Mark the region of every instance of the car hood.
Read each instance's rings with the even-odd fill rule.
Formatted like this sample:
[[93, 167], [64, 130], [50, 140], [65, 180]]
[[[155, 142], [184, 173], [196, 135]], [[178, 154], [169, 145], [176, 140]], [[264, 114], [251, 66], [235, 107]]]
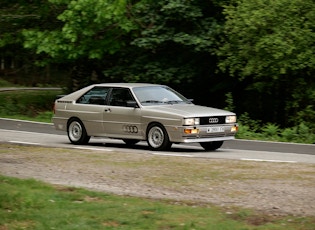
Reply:
[[171, 105], [167, 105], [149, 106], [145, 106], [144, 109], [153, 111], [166, 113], [180, 115], [184, 117], [198, 117], [217, 116], [223, 116], [234, 115], [236, 114], [225, 110], [218, 109], [210, 107], [201, 106], [192, 104], [173, 104]]

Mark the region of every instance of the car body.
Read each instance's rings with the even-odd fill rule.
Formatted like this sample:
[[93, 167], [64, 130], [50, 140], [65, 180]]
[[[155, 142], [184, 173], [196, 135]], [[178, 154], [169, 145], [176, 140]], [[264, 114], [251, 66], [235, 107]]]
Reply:
[[56, 100], [54, 107], [54, 115], [52, 120], [56, 129], [66, 131], [70, 142], [74, 144], [87, 144], [91, 136], [121, 139], [128, 145], [132, 145], [142, 140], [146, 140], [151, 150], [165, 150], [170, 148], [173, 143], [199, 143], [206, 150], [214, 150], [222, 146], [223, 141], [234, 139], [236, 133], [238, 129], [235, 113], [219, 109], [195, 105], [179, 93], [165, 85], [161, 85], [144, 83], [105, 83], [91, 85]]

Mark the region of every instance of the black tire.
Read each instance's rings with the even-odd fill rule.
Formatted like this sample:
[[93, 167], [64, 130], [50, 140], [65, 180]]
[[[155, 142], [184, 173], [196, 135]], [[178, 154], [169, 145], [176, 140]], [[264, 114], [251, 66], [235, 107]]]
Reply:
[[223, 143], [223, 141], [216, 141], [212, 142], [200, 142], [200, 145], [207, 151], [213, 151], [221, 147]]
[[123, 139], [123, 141], [124, 141], [126, 145], [131, 146], [132, 146], [138, 143], [139, 141], [140, 140], [132, 139]]
[[151, 150], [161, 151], [170, 149], [170, 148], [172, 144], [169, 140], [169, 136], [168, 136], [167, 132], [163, 126], [159, 124], [152, 124], [148, 127], [147, 132], [147, 142]]
[[79, 119], [75, 118], [72, 119], [68, 121], [67, 132], [70, 142], [77, 145], [86, 144], [89, 142], [90, 138], [90, 136], [88, 136], [85, 128], [83, 124]]

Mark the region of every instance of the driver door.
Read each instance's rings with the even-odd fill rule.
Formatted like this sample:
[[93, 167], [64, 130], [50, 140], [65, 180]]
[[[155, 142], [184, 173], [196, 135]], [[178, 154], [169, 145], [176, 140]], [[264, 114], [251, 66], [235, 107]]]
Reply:
[[110, 137], [119, 138], [134, 139], [138, 139], [141, 137], [142, 133], [140, 122], [141, 118], [141, 109], [133, 107], [128, 107], [128, 101], [135, 101], [129, 89], [127, 88], [113, 88], [109, 96], [108, 104], [110, 105], [105, 107], [103, 119], [104, 128], [104, 132]]

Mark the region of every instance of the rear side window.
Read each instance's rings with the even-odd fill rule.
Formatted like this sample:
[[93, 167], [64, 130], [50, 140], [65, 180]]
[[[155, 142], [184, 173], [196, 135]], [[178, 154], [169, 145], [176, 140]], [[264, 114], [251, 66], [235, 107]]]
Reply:
[[93, 88], [83, 95], [77, 100], [77, 103], [82, 104], [90, 104], [105, 105], [106, 103], [106, 98], [110, 89], [111, 88], [105, 87], [95, 87]]

